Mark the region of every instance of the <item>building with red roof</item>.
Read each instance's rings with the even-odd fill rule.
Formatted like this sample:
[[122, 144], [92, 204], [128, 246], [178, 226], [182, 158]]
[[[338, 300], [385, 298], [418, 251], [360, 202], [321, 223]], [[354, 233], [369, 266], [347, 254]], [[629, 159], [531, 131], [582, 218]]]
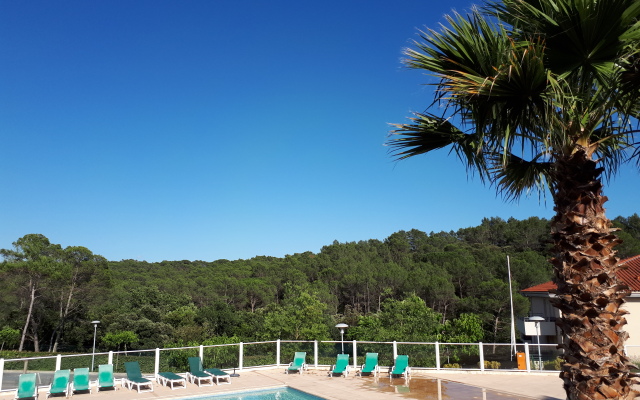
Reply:
[[[521, 294], [529, 298], [531, 302], [531, 309], [529, 317], [519, 320], [517, 324], [523, 340], [532, 343], [536, 341], [537, 332], [535, 322], [531, 321], [530, 317], [541, 317], [545, 319], [538, 324], [540, 343], [559, 343], [564, 339], [560, 329], [556, 327], [555, 320], [560, 317], [560, 311], [551, 305], [550, 298], [556, 296], [550, 292], [558, 287], [552, 282], [546, 282], [520, 291]], [[624, 307], [629, 313], [626, 317], [628, 324], [624, 327], [630, 336], [627, 342], [627, 352], [631, 355], [640, 355], [640, 255], [620, 261], [626, 268], [618, 272], [618, 277], [631, 288], [632, 294], [627, 297]]]

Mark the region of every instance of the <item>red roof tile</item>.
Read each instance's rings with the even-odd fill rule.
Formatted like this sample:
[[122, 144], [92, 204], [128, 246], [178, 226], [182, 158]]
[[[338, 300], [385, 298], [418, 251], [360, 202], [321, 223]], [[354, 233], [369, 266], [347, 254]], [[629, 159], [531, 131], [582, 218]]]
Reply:
[[558, 287], [552, 282], [550, 281], [545, 283], [537, 285], [536, 285], [532, 287], [521, 290], [521, 292], [547, 292], [551, 290], [555, 289]]
[[[632, 291], [636, 292], [640, 291], [640, 255], [622, 260], [621, 263], [627, 266], [627, 268], [618, 272], [619, 278], [630, 287]], [[532, 287], [521, 290], [521, 292], [548, 292], [557, 288], [553, 282], [549, 281]]]

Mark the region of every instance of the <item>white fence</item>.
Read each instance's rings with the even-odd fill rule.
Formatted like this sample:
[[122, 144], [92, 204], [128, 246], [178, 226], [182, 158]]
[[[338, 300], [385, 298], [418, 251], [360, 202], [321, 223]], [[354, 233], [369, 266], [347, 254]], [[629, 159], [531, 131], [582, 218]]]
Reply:
[[[349, 354], [353, 366], [357, 368], [363, 363], [367, 352], [377, 352], [382, 371], [393, 365], [393, 361], [398, 354], [409, 355], [409, 363], [413, 370], [468, 370], [485, 371], [489, 370], [516, 371], [523, 373], [534, 373], [559, 369], [561, 352], [552, 344], [517, 344], [469, 343], [334, 341], [302, 341], [277, 340], [273, 341], [228, 344], [113, 352], [104, 352], [9, 359], [0, 359], [0, 391], [16, 390], [19, 373], [38, 372], [38, 385], [48, 385], [55, 370], [88, 367], [95, 369], [101, 364], [113, 364], [116, 376], [124, 376], [124, 361], [139, 361], [143, 374], [154, 377], [160, 372], [169, 371], [181, 373], [188, 370], [188, 357], [200, 356], [206, 368], [214, 367], [237, 372], [248, 369], [285, 367], [293, 358], [293, 354], [298, 351], [307, 352], [307, 364], [312, 368], [327, 368], [335, 363], [336, 355], [343, 352]], [[98, 375], [92, 370], [92, 380]]]

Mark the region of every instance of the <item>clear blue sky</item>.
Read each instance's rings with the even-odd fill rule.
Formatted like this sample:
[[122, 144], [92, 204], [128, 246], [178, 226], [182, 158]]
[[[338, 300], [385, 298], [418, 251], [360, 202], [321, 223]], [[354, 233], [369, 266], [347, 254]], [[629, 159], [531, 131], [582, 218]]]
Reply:
[[[537, 197], [516, 204], [504, 202], [476, 179], [468, 179], [462, 166], [445, 152], [395, 164], [383, 146], [391, 123], [405, 121], [412, 111], [423, 111], [433, 98], [422, 73], [401, 67], [401, 52], [424, 26], [436, 27], [446, 12], [469, 9], [472, 1], [296, 1], [116, 0], [20, 1], [4, 0], [0, 2], [0, 182], [0, 248], [9, 248], [17, 238], [29, 233], [41, 233], [62, 246], [81, 245], [112, 260], [187, 260], [245, 259], [260, 255], [280, 256], [307, 251], [316, 251], [335, 240], [342, 242], [384, 238], [399, 230], [448, 231], [480, 224], [482, 217], [552, 217], [552, 205], [539, 204]], [[607, 188], [609, 217], [637, 213], [640, 196], [638, 173], [628, 169]]]

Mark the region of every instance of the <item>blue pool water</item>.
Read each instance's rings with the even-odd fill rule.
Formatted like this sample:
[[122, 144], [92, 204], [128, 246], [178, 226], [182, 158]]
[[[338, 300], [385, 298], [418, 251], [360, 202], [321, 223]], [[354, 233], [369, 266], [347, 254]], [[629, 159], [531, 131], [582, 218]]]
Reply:
[[279, 388], [264, 390], [257, 390], [240, 392], [224, 395], [211, 395], [185, 398], [181, 400], [326, 400], [323, 398], [316, 396], [288, 387]]

